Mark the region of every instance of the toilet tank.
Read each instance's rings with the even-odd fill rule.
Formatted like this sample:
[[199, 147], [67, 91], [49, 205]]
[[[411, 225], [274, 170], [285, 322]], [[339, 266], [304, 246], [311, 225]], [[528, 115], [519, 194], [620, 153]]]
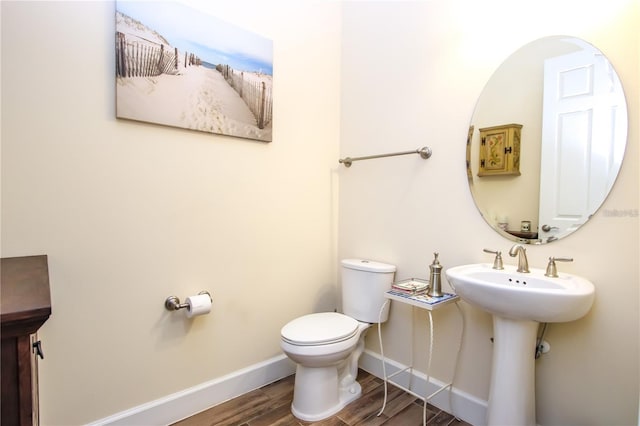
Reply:
[[390, 289], [394, 279], [396, 266], [373, 261], [358, 259], [346, 259], [342, 261], [341, 278], [343, 313], [359, 321], [371, 323], [386, 322], [389, 314], [389, 304], [388, 302], [381, 315], [381, 309], [387, 299], [384, 297], [384, 293]]

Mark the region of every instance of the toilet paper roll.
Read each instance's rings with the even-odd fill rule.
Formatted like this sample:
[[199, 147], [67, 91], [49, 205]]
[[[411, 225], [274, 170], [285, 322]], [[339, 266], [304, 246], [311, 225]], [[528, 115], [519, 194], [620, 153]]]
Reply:
[[187, 317], [191, 318], [191, 317], [208, 314], [211, 310], [212, 302], [211, 298], [209, 294], [203, 294], [199, 295], [191, 296], [186, 298], [186, 303], [189, 305], [187, 309]]

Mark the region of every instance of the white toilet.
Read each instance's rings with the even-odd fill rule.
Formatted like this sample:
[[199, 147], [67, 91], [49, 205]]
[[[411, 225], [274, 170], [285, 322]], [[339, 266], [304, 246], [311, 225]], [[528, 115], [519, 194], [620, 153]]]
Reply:
[[372, 261], [356, 259], [342, 260], [342, 301], [344, 314], [333, 312], [317, 313], [302, 316], [289, 322], [281, 329], [281, 347], [284, 353], [297, 364], [293, 401], [291, 409], [294, 416], [305, 421], [319, 421], [334, 414], [361, 395], [361, 386], [356, 381], [358, 360], [364, 349], [364, 340], [367, 329], [374, 323], [388, 321], [389, 303], [385, 304], [384, 293], [392, 287], [396, 266]]

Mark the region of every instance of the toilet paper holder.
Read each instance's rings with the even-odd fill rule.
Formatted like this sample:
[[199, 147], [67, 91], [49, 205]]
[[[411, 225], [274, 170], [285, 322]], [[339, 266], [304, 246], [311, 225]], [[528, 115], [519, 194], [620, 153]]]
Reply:
[[[169, 296], [165, 301], [165, 308], [170, 311], [174, 311], [185, 308], [189, 307], [189, 303], [180, 303], [180, 299], [176, 296]], [[212, 301], [211, 294], [207, 291], [200, 291], [197, 295], [202, 295], [207, 294]]]

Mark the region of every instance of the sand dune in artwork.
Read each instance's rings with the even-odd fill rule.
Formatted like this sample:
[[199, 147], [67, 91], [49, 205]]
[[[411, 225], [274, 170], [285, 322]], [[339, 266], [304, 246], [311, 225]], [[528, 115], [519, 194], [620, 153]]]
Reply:
[[119, 117], [151, 122], [202, 131], [263, 140], [270, 140], [271, 126], [260, 129], [256, 126], [256, 120], [246, 104], [218, 71], [201, 66], [183, 68], [178, 76], [164, 74], [154, 77], [139, 77], [117, 78], [117, 112]]

